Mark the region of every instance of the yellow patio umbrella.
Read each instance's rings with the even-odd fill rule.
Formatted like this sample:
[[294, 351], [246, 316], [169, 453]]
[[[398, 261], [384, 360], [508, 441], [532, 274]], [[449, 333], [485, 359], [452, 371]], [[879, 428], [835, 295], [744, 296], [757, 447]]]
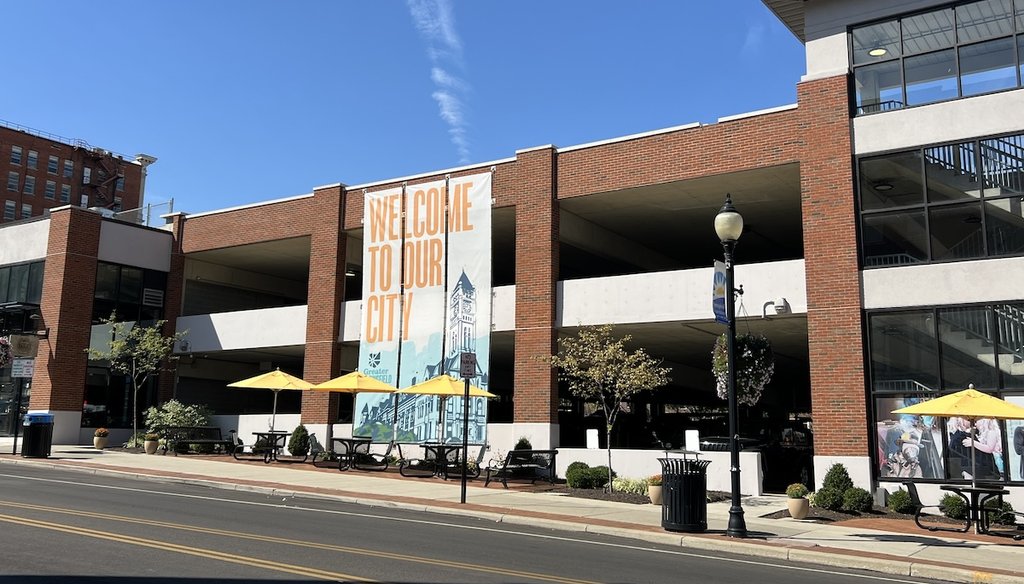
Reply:
[[392, 393], [398, 391], [398, 388], [358, 371], [352, 372], [313, 386], [310, 390], [322, 392], [356, 393], [363, 392], [386, 393]]
[[[925, 401], [892, 411], [895, 414], [907, 414], [946, 417], [958, 417], [968, 420], [972, 424], [979, 419], [1024, 419], [1024, 408], [978, 391], [971, 384], [968, 389], [941, 397]], [[971, 451], [971, 466], [972, 486], [976, 485], [975, 458], [975, 449], [972, 444]]]
[[273, 431], [276, 418], [277, 397], [279, 392], [285, 390], [308, 390], [312, 388], [312, 384], [282, 371], [278, 369], [239, 381], [228, 384], [228, 387], [244, 389], [270, 389], [273, 393], [273, 404], [272, 417], [269, 431]]
[[[443, 428], [443, 418], [445, 405], [448, 398], [455, 396], [465, 396], [465, 381], [456, 379], [447, 374], [443, 374], [433, 378], [399, 390], [399, 394], [437, 395], [440, 399], [439, 426], [438, 438], [442, 440], [441, 428]], [[469, 391], [470, 397], [494, 398], [499, 396], [470, 384]]]

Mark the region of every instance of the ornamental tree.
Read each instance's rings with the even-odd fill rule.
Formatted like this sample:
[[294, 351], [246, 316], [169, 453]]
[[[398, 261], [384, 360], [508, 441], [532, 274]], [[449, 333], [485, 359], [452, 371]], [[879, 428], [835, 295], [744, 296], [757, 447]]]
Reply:
[[661, 361], [652, 357], [642, 348], [630, 350], [626, 347], [632, 336], [614, 337], [612, 325], [582, 326], [575, 337], [563, 337], [558, 340], [559, 352], [548, 359], [549, 363], [558, 370], [559, 379], [567, 384], [569, 390], [573, 395], [598, 404], [602, 407], [606, 423], [606, 441], [608, 464], [608, 488], [612, 489], [611, 434], [615, 423], [624, 403], [640, 392], [650, 391], [665, 385], [671, 380], [668, 376], [669, 368], [660, 366]]
[[[774, 358], [770, 342], [765, 336], [746, 333], [737, 335], [735, 340], [736, 366], [736, 381], [737, 403], [753, 406], [760, 400], [764, 388], [770, 381], [774, 373]], [[728, 370], [727, 337], [724, 333], [716, 341], [712, 354], [712, 368], [716, 383], [717, 394], [722, 399], [728, 399]]]
[[134, 322], [118, 322], [115, 313], [101, 323], [112, 325], [112, 339], [106, 352], [91, 348], [87, 349], [90, 359], [108, 361], [110, 370], [127, 376], [131, 381], [133, 389], [131, 404], [133, 431], [130, 446], [137, 446], [138, 422], [137, 402], [139, 390], [146, 385], [150, 377], [162, 369], [162, 364], [172, 353], [174, 343], [184, 337], [188, 332], [181, 332], [166, 336], [162, 333], [162, 329], [166, 321], [160, 320], [149, 326], [143, 327]]

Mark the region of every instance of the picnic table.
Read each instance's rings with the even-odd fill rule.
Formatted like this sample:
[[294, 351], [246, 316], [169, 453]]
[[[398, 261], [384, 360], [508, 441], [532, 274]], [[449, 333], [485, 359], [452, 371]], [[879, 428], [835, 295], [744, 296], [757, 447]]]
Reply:
[[942, 485], [939, 489], [961, 495], [968, 503], [968, 513], [967, 526], [974, 524], [975, 532], [981, 534], [992, 533], [988, 512], [986, 512], [985, 504], [990, 500], [998, 498], [1001, 503], [1001, 496], [1010, 494], [1008, 490], [1002, 486], [992, 485], [976, 485], [972, 486], [952, 485]]
[[338, 458], [338, 463], [339, 471], [343, 471], [353, 467], [358, 453], [369, 454], [369, 450], [372, 440], [370, 437], [332, 437], [333, 450]]

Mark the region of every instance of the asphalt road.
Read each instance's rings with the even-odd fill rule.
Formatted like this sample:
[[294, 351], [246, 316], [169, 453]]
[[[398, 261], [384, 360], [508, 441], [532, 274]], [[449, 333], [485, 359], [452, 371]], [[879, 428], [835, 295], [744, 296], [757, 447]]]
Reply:
[[121, 584], [213, 584], [261, 581], [292, 582], [333, 581], [346, 582], [475, 583], [544, 582], [565, 584], [606, 583], [718, 583], [857, 584], [894, 583], [921, 584], [925, 581], [850, 571], [801, 566], [721, 554], [698, 553], [630, 540], [501, 524], [473, 518], [353, 505], [313, 498], [284, 498], [168, 482], [130, 479], [68, 471], [0, 466], [0, 584], [30, 584], [79, 582]]

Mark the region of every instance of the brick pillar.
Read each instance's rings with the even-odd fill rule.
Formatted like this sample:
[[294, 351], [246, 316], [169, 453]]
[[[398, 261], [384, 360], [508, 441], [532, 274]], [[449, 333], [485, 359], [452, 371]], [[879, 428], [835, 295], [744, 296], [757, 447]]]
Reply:
[[802, 211], [808, 311], [807, 316], [815, 456], [864, 456], [868, 455], [866, 397], [862, 329], [862, 304], [858, 261], [857, 224], [847, 76], [838, 76], [798, 84], [799, 112], [806, 142], [801, 164]]
[[[308, 382], [319, 383], [329, 380], [339, 373], [339, 342], [341, 315], [344, 299], [347, 237], [343, 231], [344, 210], [343, 203], [343, 186], [339, 185], [314, 190], [314, 206], [317, 219], [312, 226], [308, 288], [306, 338], [303, 377]], [[334, 414], [338, 408], [338, 395], [307, 391], [302, 393], [301, 419], [303, 423], [329, 424], [335, 421]]]
[[76, 207], [64, 207], [51, 214], [41, 302], [42, 322], [50, 329], [49, 338], [40, 342], [29, 407], [35, 409], [81, 413], [86, 383], [87, 357], [85, 350], [90, 344], [91, 322], [101, 224], [101, 215]]
[[[176, 320], [181, 314], [183, 299], [184, 277], [184, 256], [182, 250], [182, 244], [186, 215], [182, 213], [175, 213], [171, 218], [172, 232], [173, 236], [167, 284], [164, 301], [164, 319], [167, 321], [163, 330], [163, 335], [172, 335], [176, 330]], [[177, 379], [176, 370], [177, 360], [172, 360], [167, 366], [169, 370], [160, 372], [157, 399], [159, 404], [174, 398]]]
[[558, 255], [557, 154], [552, 146], [517, 153], [515, 188], [517, 193], [515, 212], [516, 292], [514, 384], [514, 423], [557, 423], [557, 384], [554, 369], [535, 358], [552, 354], [556, 349], [556, 288], [558, 277]]

